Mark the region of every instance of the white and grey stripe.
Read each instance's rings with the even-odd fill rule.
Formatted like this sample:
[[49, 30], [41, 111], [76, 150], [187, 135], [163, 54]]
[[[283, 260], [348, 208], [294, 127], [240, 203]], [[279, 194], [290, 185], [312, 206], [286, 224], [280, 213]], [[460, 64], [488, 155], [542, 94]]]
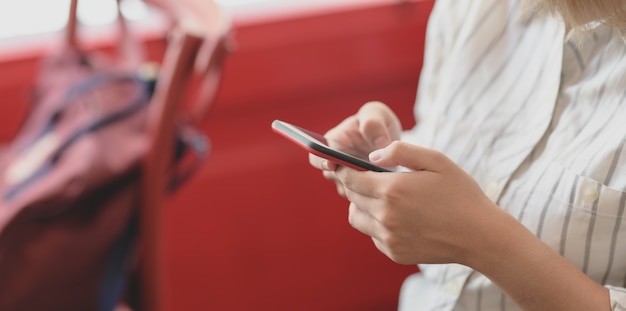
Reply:
[[[626, 133], [626, 42], [621, 33], [598, 24], [581, 44], [567, 38], [563, 22], [548, 15], [520, 22], [520, 0], [437, 0], [429, 24], [424, 64], [419, 90], [416, 117], [422, 123], [405, 135], [405, 140], [443, 151], [474, 177], [496, 203], [514, 216], [547, 244], [600, 284], [610, 289], [612, 310], [626, 310]], [[521, 310], [504, 293], [478, 272], [452, 265], [430, 265], [422, 267], [424, 283], [438, 288], [441, 293], [432, 297], [420, 297], [419, 292], [403, 293], [403, 301], [414, 299], [415, 305], [403, 303], [403, 311], [432, 310]], [[437, 299], [432, 303], [419, 303], [420, 299]], [[464, 284], [457, 288], [449, 284]]]

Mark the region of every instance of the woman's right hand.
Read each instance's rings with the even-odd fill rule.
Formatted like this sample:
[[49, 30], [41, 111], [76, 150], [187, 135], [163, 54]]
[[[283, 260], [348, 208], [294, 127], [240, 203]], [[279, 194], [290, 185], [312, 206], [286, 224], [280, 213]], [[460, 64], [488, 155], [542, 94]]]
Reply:
[[[370, 152], [386, 147], [394, 141], [399, 140], [402, 131], [402, 127], [399, 120], [393, 111], [386, 104], [379, 102], [368, 102], [362, 106], [356, 114], [349, 117], [330, 130], [324, 135], [331, 147], [352, 155], [365, 159], [367, 159]], [[323, 171], [323, 176], [327, 179], [335, 182], [339, 195], [346, 196], [343, 187], [336, 177], [334, 172], [338, 164], [309, 153], [309, 161], [312, 166]]]

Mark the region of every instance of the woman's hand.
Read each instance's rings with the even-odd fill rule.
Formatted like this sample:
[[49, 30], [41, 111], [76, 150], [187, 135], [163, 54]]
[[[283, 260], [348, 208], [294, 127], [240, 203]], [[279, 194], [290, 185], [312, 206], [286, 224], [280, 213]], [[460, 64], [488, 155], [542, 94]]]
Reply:
[[370, 162], [380, 166], [401, 166], [411, 169], [412, 172], [387, 173], [361, 172], [345, 168], [337, 168], [336, 176], [350, 202], [349, 217], [350, 224], [358, 230], [370, 236], [379, 250], [395, 261], [402, 264], [464, 262], [481, 249], [483, 236], [489, 233], [489, 224], [505, 214], [490, 200], [486, 197], [477, 183], [459, 167], [444, 155], [436, 151], [402, 142], [395, 142], [385, 148], [370, 153]]
[[362, 172], [343, 167], [337, 169], [336, 176], [341, 184], [350, 203], [349, 222], [356, 229], [370, 236], [379, 250], [395, 261], [402, 264], [431, 263], [458, 263], [469, 266], [482, 273], [495, 283], [525, 310], [611, 310], [608, 290], [595, 282], [540, 240], [515, 219], [486, 197], [476, 182], [458, 166], [440, 152], [401, 142], [394, 142], [389, 147], [370, 153], [370, 162], [380, 166], [404, 166], [414, 171], [392, 173]]
[[[331, 147], [355, 156], [365, 159], [367, 159], [369, 153], [374, 150], [382, 148], [399, 139], [401, 134], [402, 128], [400, 122], [394, 112], [387, 106], [380, 102], [369, 102], [362, 106], [356, 114], [346, 119], [324, 135]], [[339, 194], [344, 195], [341, 183], [337, 182], [334, 172], [338, 165], [332, 162], [314, 155], [310, 153], [309, 160], [311, 165], [323, 171], [324, 177], [329, 180], [335, 181]]]

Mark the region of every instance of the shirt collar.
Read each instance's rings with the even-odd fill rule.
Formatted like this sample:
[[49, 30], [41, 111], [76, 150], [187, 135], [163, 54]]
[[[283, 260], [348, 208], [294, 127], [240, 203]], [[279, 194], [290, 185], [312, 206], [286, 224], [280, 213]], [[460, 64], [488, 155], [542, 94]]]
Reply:
[[[592, 32], [596, 30], [597, 28], [601, 27], [605, 27], [603, 22], [599, 20], [595, 20], [581, 26], [580, 26], [583, 31], [588, 31]], [[626, 46], [626, 29], [617, 29], [616, 31], [619, 33], [620, 37]], [[570, 32], [572, 31], [571, 29]]]

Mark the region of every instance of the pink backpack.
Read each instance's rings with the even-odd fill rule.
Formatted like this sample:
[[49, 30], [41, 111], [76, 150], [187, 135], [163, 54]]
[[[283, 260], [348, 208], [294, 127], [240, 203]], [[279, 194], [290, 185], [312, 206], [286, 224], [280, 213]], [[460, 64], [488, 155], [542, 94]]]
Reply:
[[[58, 54], [44, 61], [35, 89], [35, 101], [33, 109], [18, 135], [0, 156], [0, 311], [27, 310], [69, 311], [76, 310], [114, 310], [123, 300], [129, 300], [132, 307], [148, 310], [158, 309], [158, 242], [160, 203], [166, 189], [173, 190], [194, 170], [195, 166], [184, 166], [188, 161], [196, 165], [207, 155], [208, 150], [205, 138], [185, 123], [180, 103], [193, 70], [198, 51], [222, 56], [228, 47], [228, 26], [215, 38], [192, 35], [179, 29], [173, 32], [159, 75], [147, 75], [113, 61], [100, 59], [81, 50], [75, 42], [77, 0], [73, 0], [66, 47]], [[196, 111], [206, 111], [216, 89], [223, 57], [212, 57], [205, 71], [198, 74], [206, 80], [201, 106], [194, 107]], [[137, 275], [138, 288], [130, 288], [129, 281], [133, 275]], [[122, 36], [127, 37], [124, 22], [121, 18]], [[125, 62], [135, 57], [125, 52]], [[140, 296], [129, 296], [129, 291]]]

